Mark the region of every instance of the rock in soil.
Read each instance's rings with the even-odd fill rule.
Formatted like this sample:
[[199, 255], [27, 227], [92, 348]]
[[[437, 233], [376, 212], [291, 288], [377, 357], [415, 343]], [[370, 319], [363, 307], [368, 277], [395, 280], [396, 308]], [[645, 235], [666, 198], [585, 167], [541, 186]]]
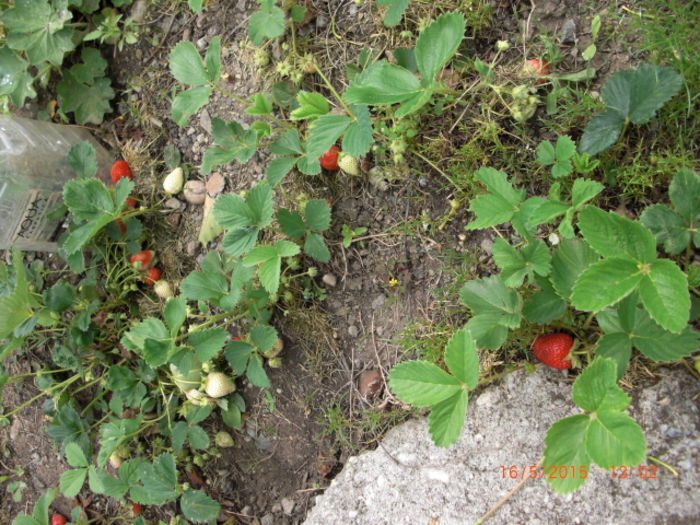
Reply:
[[190, 204], [201, 205], [204, 203], [206, 191], [204, 183], [200, 181], [196, 180], [189, 180], [185, 185], [183, 193], [185, 198]]

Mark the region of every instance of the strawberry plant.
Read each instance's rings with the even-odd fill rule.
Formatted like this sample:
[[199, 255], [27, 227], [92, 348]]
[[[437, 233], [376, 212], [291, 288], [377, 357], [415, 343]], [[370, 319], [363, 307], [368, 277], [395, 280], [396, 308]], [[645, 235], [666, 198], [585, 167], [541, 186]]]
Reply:
[[[143, 226], [137, 217], [153, 210], [144, 206], [135, 210], [125, 204], [138, 176], [121, 160], [112, 169], [113, 188], [94, 178], [96, 167], [94, 151], [82, 144], [71, 150], [69, 157], [80, 176], [64, 186], [64, 208], [71, 213], [68, 230], [59, 242], [60, 253], [80, 280], [76, 287], [61, 279], [41, 294], [41, 272], [27, 272], [17, 251], [11, 269], [1, 264], [2, 290], [0, 298], [0, 337], [9, 339], [0, 348], [2, 358], [37, 340], [50, 340], [52, 364], [33, 374], [42, 393], [30, 402], [46, 395], [51, 399], [45, 407], [52, 422], [48, 430], [73, 468], [62, 475], [59, 490], [69, 498], [81, 492], [86, 480], [91, 491], [119, 499], [128, 498], [135, 503], [159, 505], [178, 500], [184, 516], [193, 522], [207, 522], [219, 515], [219, 505], [204, 493], [179, 484], [176, 466], [217, 452], [201, 423], [217, 409], [224, 423], [239, 429], [245, 404], [235, 389], [235, 378], [242, 376], [263, 389], [271, 386], [263, 363], [281, 366], [282, 341], [269, 322], [279, 293], [291, 294], [293, 279], [311, 272], [294, 273], [302, 253], [325, 262], [331, 257], [322, 235], [331, 223], [330, 206], [323, 200], [306, 201], [302, 213], [280, 207], [275, 225], [291, 239], [262, 245], [261, 234], [274, 225], [274, 186], [262, 181], [243, 196], [226, 194], [217, 201], [213, 214], [224, 230], [224, 254], [208, 251], [199, 268], [185, 277], [175, 293], [160, 268], [154, 266], [158, 252], [142, 249]], [[133, 299], [134, 292], [149, 293], [145, 285], [152, 285], [165, 300], [161, 312], [143, 317]], [[232, 340], [223, 323], [234, 324], [241, 335]], [[147, 450], [143, 441], [146, 430], [158, 436]], [[90, 387], [95, 394], [84, 403], [78, 393]], [[104, 469], [108, 463], [118, 469], [117, 478]], [[126, 231], [122, 233], [114, 222], [122, 220]], [[7, 419], [22, 406], [2, 415]]]
[[601, 90], [601, 97], [606, 107], [604, 111], [592, 118], [585, 130], [579, 145], [579, 152], [595, 155], [605, 150], [614, 144], [629, 122], [638, 125], [647, 123], [655, 116], [656, 112], [680, 90], [683, 81], [682, 77], [671, 68], [647, 64], [641, 64], [636, 70], [629, 69], [617, 72], [608, 79]]
[[[536, 196], [527, 198], [507, 180], [507, 174], [491, 168], [480, 168], [475, 176], [489, 191], [473, 198], [469, 208], [476, 216], [466, 229], [487, 228], [509, 223], [523, 241], [513, 245], [500, 236], [493, 242], [493, 259], [501, 273], [469, 281], [460, 289], [460, 297], [472, 314], [460, 334], [467, 333], [477, 347], [497, 351], [508, 341], [509, 332], [529, 324], [556, 327], [556, 332], [538, 336], [531, 346], [535, 357], [550, 367], [564, 369], [585, 367], [574, 383], [573, 401], [587, 413], [563, 419], [551, 427], [545, 440], [545, 464], [565, 464], [587, 469], [592, 462], [605, 469], [617, 464], [637, 464], [645, 460], [645, 440], [642, 430], [625, 412], [631, 400], [616, 384], [627, 369], [633, 347], [653, 361], [668, 362], [688, 356], [698, 348], [700, 334], [691, 326], [691, 301], [688, 278], [676, 261], [657, 256], [657, 243], [670, 246], [669, 254], [679, 254], [691, 243], [697, 214], [697, 174], [682, 169], [674, 178], [669, 192], [676, 211], [660, 203], [644, 210], [641, 221], [634, 221], [590, 204], [604, 187], [596, 182], [579, 178], [568, 184], [554, 183], [547, 198]], [[465, 380], [456, 373], [445, 354], [445, 364], [460, 380], [431, 363], [413, 362], [396, 365], [390, 375], [390, 386], [398, 398], [417, 406], [434, 408], [428, 421], [435, 444], [447, 446], [455, 442], [460, 433], [447, 423], [463, 425], [464, 406], [451, 397]], [[557, 492], [571, 492], [584, 483], [584, 477], [547, 480]], [[539, 237], [556, 226], [558, 233], [549, 234], [550, 247]], [[477, 374], [467, 386], [473, 389], [478, 382], [478, 362], [472, 364]], [[562, 199], [563, 186], [569, 187], [570, 203]], [[690, 258], [681, 265], [691, 272]]]
[[429, 407], [431, 411], [428, 420], [430, 434], [436, 445], [446, 447], [456, 442], [464, 425], [468, 399], [468, 392], [477, 386], [479, 375], [479, 361], [475, 342], [468, 330], [463, 329], [456, 332], [445, 346], [444, 361], [450, 373], [446, 372], [435, 364], [421, 360], [405, 362], [397, 365], [392, 369], [389, 378], [390, 387], [399, 399], [417, 407]]
[[646, 208], [640, 217], [640, 221], [654, 234], [657, 244], [661, 244], [668, 255], [677, 255], [693, 246], [697, 248], [700, 247], [700, 233], [698, 229], [700, 218], [700, 176], [696, 173], [687, 169], [678, 170], [669, 187], [669, 197], [673, 208], [663, 204], [655, 204]]

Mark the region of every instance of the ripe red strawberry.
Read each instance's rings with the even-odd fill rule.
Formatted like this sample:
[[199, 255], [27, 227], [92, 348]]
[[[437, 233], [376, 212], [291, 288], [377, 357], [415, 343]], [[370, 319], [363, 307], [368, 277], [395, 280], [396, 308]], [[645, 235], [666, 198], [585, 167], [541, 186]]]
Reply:
[[161, 278], [162, 272], [159, 268], [151, 268], [146, 271], [146, 276], [143, 281], [147, 284], [152, 285]]
[[136, 208], [138, 203], [137, 202], [134, 198], [128, 196], [125, 202], [128, 208]]
[[[525, 75], [531, 77], [538, 76], [542, 77], [548, 75], [549, 75], [551, 68], [550, 64], [539, 59], [528, 59], [525, 64], [524, 71]], [[538, 79], [537, 84], [544, 83], [544, 79]]]
[[53, 513], [51, 517], [51, 525], [64, 525], [68, 522], [66, 518], [60, 514], [56, 513]]
[[340, 151], [338, 147], [334, 145], [319, 158], [320, 163], [323, 168], [327, 170], [339, 170], [338, 159]]
[[143, 250], [140, 252], [129, 257], [132, 264], [136, 263], [138, 269], [144, 270], [150, 267], [154, 257], [155, 252], [151, 250]]
[[117, 160], [113, 165], [110, 172], [110, 178], [115, 185], [121, 178], [125, 177], [133, 181], [133, 175], [131, 170], [127, 162], [123, 160]]
[[565, 359], [569, 354], [574, 342], [573, 338], [570, 335], [562, 333], [553, 333], [540, 336], [536, 338], [532, 345], [533, 352], [537, 359], [546, 365], [558, 369], [566, 369], [570, 368], [572, 364], [571, 360]]
[[137, 517], [141, 514], [142, 508], [140, 504], [138, 503], [134, 503], [132, 506], [132, 511], [135, 517]]

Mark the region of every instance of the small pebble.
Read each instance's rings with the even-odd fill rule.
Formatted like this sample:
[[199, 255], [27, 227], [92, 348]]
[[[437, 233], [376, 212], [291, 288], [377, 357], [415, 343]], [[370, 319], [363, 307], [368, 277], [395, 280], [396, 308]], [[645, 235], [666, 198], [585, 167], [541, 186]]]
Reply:
[[331, 287], [335, 287], [337, 283], [337, 281], [336, 277], [332, 274], [329, 273], [322, 276], [322, 282]]
[[291, 515], [293, 511], [295, 506], [295, 502], [289, 498], [283, 498], [281, 501], [281, 506], [283, 511], [285, 515]]
[[183, 203], [179, 200], [178, 199], [173, 197], [174, 198], [167, 199], [164, 204], [164, 207], [170, 209], [180, 209], [183, 207]]
[[206, 190], [210, 197], [214, 198], [218, 196], [223, 191], [225, 184], [225, 180], [223, 176], [219, 173], [215, 171], [209, 178], [206, 184]]
[[362, 372], [359, 379], [359, 387], [358, 387], [360, 394], [364, 397], [370, 397], [377, 393], [382, 388], [382, 378], [381, 374], [378, 370], [375, 369]]
[[352, 325], [350, 325], [347, 330], [348, 330], [348, 335], [353, 338], [358, 336], [359, 332], [358, 328], [356, 326]]
[[205, 185], [203, 182], [196, 180], [189, 180], [185, 185], [183, 193], [187, 202], [192, 203], [190, 204], [200, 205], [204, 203], [206, 192]]
[[191, 240], [187, 245], [186, 248], [186, 252], [188, 256], [194, 256], [196, 251], [197, 246], [197, 242], [195, 240]]

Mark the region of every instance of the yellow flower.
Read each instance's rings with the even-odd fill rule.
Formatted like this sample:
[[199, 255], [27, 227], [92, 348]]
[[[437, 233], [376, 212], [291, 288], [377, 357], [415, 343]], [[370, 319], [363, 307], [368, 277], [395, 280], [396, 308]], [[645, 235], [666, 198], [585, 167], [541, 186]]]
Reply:
[[393, 287], [399, 284], [399, 280], [393, 277], [389, 280], [389, 286], [392, 287]]

